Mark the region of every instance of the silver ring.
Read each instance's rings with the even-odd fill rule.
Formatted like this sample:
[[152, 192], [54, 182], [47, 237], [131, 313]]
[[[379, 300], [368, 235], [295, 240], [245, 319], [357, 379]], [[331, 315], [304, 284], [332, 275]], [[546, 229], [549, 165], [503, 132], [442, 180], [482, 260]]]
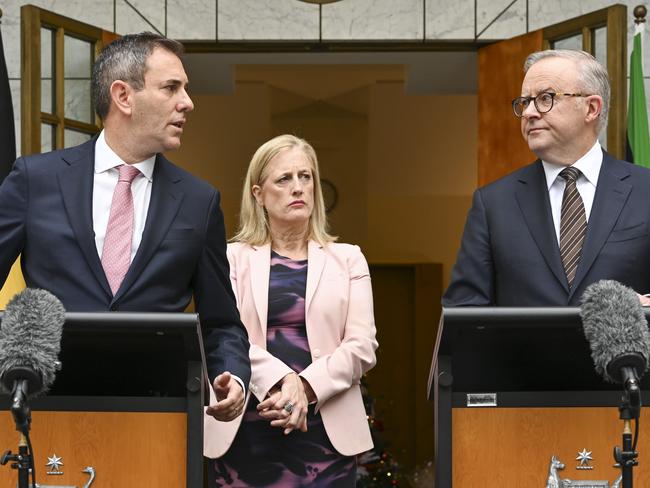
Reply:
[[294, 405], [291, 401], [287, 401], [283, 407], [284, 410], [290, 414], [292, 413], [294, 406]]

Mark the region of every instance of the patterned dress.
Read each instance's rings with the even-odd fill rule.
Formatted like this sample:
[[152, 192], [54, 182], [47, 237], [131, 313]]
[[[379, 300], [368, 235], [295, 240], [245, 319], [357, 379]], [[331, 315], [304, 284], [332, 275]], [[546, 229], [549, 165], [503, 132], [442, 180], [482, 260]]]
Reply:
[[[296, 430], [285, 436], [281, 428], [270, 426], [269, 422], [258, 415], [256, 408], [259, 402], [251, 395], [241, 426], [231, 447], [224, 456], [214, 461], [211, 481], [216, 480], [216, 487], [280, 487], [284, 488], [313, 487], [354, 487], [356, 482], [356, 458], [341, 455], [333, 447], [325, 431], [320, 414], [315, 414], [313, 405], [309, 407], [307, 418], [308, 431], [304, 433]], [[307, 273], [307, 260], [291, 260], [272, 251], [271, 261], [267, 331], [267, 349], [269, 353], [280, 359], [298, 373], [308, 366], [311, 362], [305, 324], [305, 297]]]

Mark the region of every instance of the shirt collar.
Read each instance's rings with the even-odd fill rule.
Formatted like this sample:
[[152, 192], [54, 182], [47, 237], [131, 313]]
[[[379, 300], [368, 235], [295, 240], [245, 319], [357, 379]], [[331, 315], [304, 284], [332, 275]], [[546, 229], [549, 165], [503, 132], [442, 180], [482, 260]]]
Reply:
[[[121, 165], [126, 164], [108, 145], [105, 139], [104, 130], [102, 130], [97, 138], [95, 146], [95, 173], [99, 174]], [[151, 182], [155, 165], [156, 155], [137, 163], [132, 164]]]
[[[571, 165], [579, 169], [584, 177], [595, 187], [597, 184], [600, 169], [602, 165], [603, 156], [602, 147], [597, 140], [590, 150], [573, 164]], [[560, 173], [567, 166], [550, 163], [542, 160], [542, 162], [546, 178], [548, 191], [557, 179]]]

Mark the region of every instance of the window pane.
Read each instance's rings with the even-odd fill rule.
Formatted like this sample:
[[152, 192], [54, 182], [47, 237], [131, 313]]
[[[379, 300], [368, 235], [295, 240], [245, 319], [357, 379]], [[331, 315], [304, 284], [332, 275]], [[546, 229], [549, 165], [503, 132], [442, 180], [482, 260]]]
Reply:
[[53, 76], [54, 56], [54, 32], [49, 29], [41, 28], [41, 111], [51, 113], [55, 113], [55, 105]]
[[78, 145], [89, 140], [92, 136], [88, 134], [68, 129], [65, 129], [64, 132], [65, 146], [66, 148]]
[[[607, 66], [607, 27], [603, 27], [593, 30], [593, 46], [594, 50], [593, 55], [603, 66]], [[607, 131], [605, 127], [599, 137], [599, 142], [604, 149], [607, 149]]]
[[90, 81], [92, 57], [92, 43], [66, 35], [64, 38], [64, 46], [65, 108], [64, 112], [66, 118], [77, 120], [89, 123], [93, 123], [93, 117], [91, 105], [91, 94]]
[[594, 29], [593, 34], [594, 51], [593, 55], [603, 66], [607, 66], [607, 27], [601, 27], [603, 28]]
[[65, 117], [67, 118], [89, 123], [95, 122], [92, 117], [91, 106], [90, 81], [74, 79], [66, 79], [64, 84], [65, 88]]
[[41, 152], [46, 152], [54, 150], [53, 144], [54, 139], [55, 141], [54, 132], [54, 126], [49, 124], [41, 123]]
[[561, 40], [557, 40], [553, 42], [553, 49], [579, 50], [582, 50], [582, 33], [574, 36], [566, 38]]

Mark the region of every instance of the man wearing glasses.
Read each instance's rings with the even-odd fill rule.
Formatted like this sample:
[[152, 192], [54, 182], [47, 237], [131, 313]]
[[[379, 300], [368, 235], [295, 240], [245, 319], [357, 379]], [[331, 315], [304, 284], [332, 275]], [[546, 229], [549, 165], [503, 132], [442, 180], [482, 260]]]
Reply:
[[616, 159], [603, 150], [598, 141], [598, 134], [606, 127], [610, 93], [610, 85], [606, 69], [590, 55], [581, 51], [551, 50], [533, 53], [526, 60], [521, 95], [512, 101], [514, 115], [520, 118], [522, 135], [539, 160], [475, 192], [450, 285], [443, 297], [443, 306], [555, 306], [578, 305], [585, 287], [601, 279], [615, 279], [642, 293], [650, 292], [650, 238], [648, 227], [650, 212], [650, 171]]

